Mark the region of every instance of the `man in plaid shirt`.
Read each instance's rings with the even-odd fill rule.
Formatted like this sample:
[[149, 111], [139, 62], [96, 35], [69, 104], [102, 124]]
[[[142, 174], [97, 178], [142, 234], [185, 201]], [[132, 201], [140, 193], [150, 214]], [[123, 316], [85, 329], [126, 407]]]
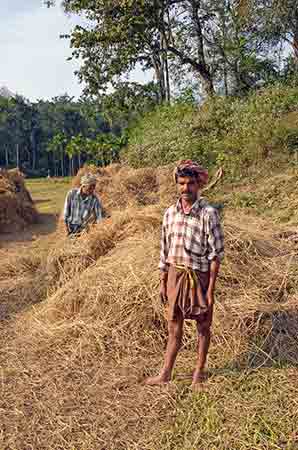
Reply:
[[199, 191], [208, 181], [208, 172], [192, 160], [180, 161], [174, 172], [174, 176], [180, 196], [178, 202], [167, 210], [164, 216], [162, 229], [161, 252], [159, 265], [161, 276], [160, 294], [162, 302], [168, 305], [168, 326], [169, 338], [163, 368], [158, 376], [146, 379], [145, 383], [149, 385], [164, 384], [170, 381], [177, 354], [181, 345], [183, 330], [183, 323], [185, 319], [191, 319], [196, 321], [198, 336], [198, 356], [197, 363], [193, 376], [192, 387], [197, 388], [206, 378], [205, 367], [210, 341], [210, 331], [213, 313], [215, 283], [224, 254], [224, 239], [219, 217], [216, 209], [209, 205], [206, 200], [199, 196]]
[[63, 214], [66, 232], [69, 235], [80, 233], [86, 226], [92, 218], [98, 223], [102, 220], [102, 207], [99, 199], [95, 194], [95, 190], [97, 178], [91, 174], [87, 174], [81, 177], [80, 188], [71, 189], [68, 193], [65, 202]]

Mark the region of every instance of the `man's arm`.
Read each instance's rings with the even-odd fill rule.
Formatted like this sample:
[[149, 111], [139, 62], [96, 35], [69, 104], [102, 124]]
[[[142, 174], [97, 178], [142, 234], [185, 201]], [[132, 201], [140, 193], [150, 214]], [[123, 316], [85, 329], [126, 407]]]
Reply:
[[160, 259], [159, 263], [160, 275], [161, 279], [167, 278], [168, 268], [169, 270], [169, 264], [167, 263], [168, 251], [168, 245], [167, 228], [166, 226], [167, 222], [167, 218], [165, 214], [163, 221], [161, 233], [161, 240]]
[[216, 257], [211, 261], [210, 266], [210, 275], [208, 288], [207, 293], [207, 297], [208, 305], [209, 307], [213, 306], [214, 302], [214, 293], [216, 281], [219, 272], [220, 266], [220, 262], [218, 258]]
[[168, 250], [168, 245], [167, 230], [166, 228], [167, 218], [165, 214], [163, 221], [161, 237], [161, 241], [160, 260], [159, 264], [160, 274], [160, 298], [163, 304], [167, 302], [167, 284], [169, 265], [167, 262]]
[[221, 262], [224, 256], [224, 237], [222, 228], [220, 222], [219, 216], [216, 210], [212, 210], [209, 215], [208, 220], [208, 259], [210, 262], [210, 275], [209, 284], [207, 292], [207, 299], [209, 307], [212, 307], [214, 302], [214, 292], [216, 281], [219, 271]]
[[103, 219], [102, 208], [100, 200], [99, 201], [98, 197], [95, 197], [94, 211], [96, 219], [97, 224], [98, 223]]
[[63, 218], [65, 226], [66, 231], [68, 234], [68, 219], [70, 218], [71, 212], [71, 199], [72, 191], [69, 191], [66, 197], [64, 207], [63, 214]]

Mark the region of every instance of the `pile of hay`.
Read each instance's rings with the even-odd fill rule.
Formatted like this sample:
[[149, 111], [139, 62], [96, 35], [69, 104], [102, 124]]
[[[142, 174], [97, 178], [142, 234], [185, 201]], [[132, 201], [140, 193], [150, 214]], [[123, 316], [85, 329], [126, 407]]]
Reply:
[[31, 197], [25, 186], [23, 174], [17, 169], [8, 170], [0, 169], [0, 232], [11, 232], [18, 231], [24, 228], [29, 224], [36, 223], [38, 219], [38, 214]]
[[60, 234], [59, 245], [53, 246], [49, 253], [46, 263], [47, 280], [51, 279], [51, 289], [57, 289], [57, 286], [61, 286], [88, 267], [96, 262], [101, 257], [107, 254], [121, 242], [135, 235], [151, 231], [155, 229], [160, 229], [162, 213], [159, 207], [148, 207], [145, 215], [143, 210], [135, 210], [132, 208], [127, 208], [122, 211], [114, 211], [112, 215], [99, 224], [94, 224], [89, 231], [74, 239], [70, 239], [63, 233]]
[[[151, 443], [158, 435], [160, 428], [172, 422], [179, 391], [179, 381], [168, 389], [150, 388], [140, 385], [144, 377], [157, 372], [162, 362], [162, 352], [165, 346], [167, 333], [163, 310], [158, 300], [158, 272], [160, 211], [150, 206], [144, 208], [135, 219], [126, 211], [127, 216], [113, 216], [101, 230], [99, 226], [72, 244], [69, 253], [54, 248], [48, 258], [47, 274], [54, 270], [60, 280], [41, 304], [20, 315], [12, 327], [4, 332], [0, 363], [5, 368], [2, 375], [2, 385], [6, 387], [2, 395], [2, 407], [6, 412], [3, 422], [5, 429], [5, 442], [15, 449], [22, 449], [18, 442], [26, 442], [27, 446], [42, 449], [62, 448], [68, 450], [75, 448], [120, 450], [137, 449], [159, 449]], [[246, 217], [227, 215], [225, 220], [226, 240], [226, 259], [219, 279], [213, 338], [210, 356], [210, 368], [232, 367], [253, 368], [281, 361], [298, 364], [297, 339], [294, 334], [297, 327], [297, 277], [292, 264], [295, 252], [286, 242], [273, 240], [271, 231], [264, 229], [262, 222], [255, 221], [249, 228]], [[191, 371], [195, 360], [195, 331], [192, 323], [187, 323], [183, 349], [178, 361], [178, 371]]]
[[[160, 170], [154, 172], [149, 169], [139, 172], [117, 167], [112, 176], [107, 173], [99, 175], [109, 191], [113, 215], [76, 240], [62, 238], [57, 241], [47, 257], [37, 268], [26, 260], [22, 260], [22, 275], [28, 282], [27, 291], [38, 287], [37, 297], [46, 292], [41, 303], [22, 313], [3, 330], [0, 363], [2, 367], [2, 407], [6, 413], [3, 420], [2, 446], [18, 449], [27, 448], [72, 450], [77, 447], [86, 450], [161, 450], [158, 444], [161, 430], [174, 421], [176, 400], [184, 392], [177, 381], [168, 389], [151, 388], [140, 385], [145, 376], [157, 372], [161, 364], [167, 335], [163, 309], [158, 298], [158, 269], [160, 226], [164, 205], [161, 201], [156, 205], [146, 204], [148, 198], [154, 203], [162, 193], [163, 199], [172, 197], [171, 179]], [[277, 229], [258, 218], [247, 220], [247, 216], [232, 211], [225, 214], [226, 256], [218, 282], [213, 338], [209, 362], [211, 368], [235, 367], [245, 369], [281, 363], [298, 365], [297, 334], [298, 274], [296, 268], [296, 248], [286, 240], [274, 239]], [[186, 323], [183, 350], [178, 359], [178, 370], [191, 371], [195, 360], [195, 334], [194, 323]], [[4, 270], [17, 274], [11, 264]], [[142, 191], [145, 180], [150, 191]], [[119, 212], [117, 201], [124, 206]], [[164, 184], [158, 184], [164, 175]]]
[[162, 200], [166, 201], [175, 196], [175, 187], [172, 182], [172, 166], [168, 166], [161, 168], [152, 168], [134, 169], [116, 164], [103, 169], [92, 166], [84, 166], [78, 173], [73, 182], [73, 186], [78, 187], [80, 184], [81, 177], [87, 173], [94, 173], [97, 177], [96, 192], [101, 199], [104, 206], [109, 213], [113, 210], [129, 207], [141, 207], [149, 205], [159, 204]]

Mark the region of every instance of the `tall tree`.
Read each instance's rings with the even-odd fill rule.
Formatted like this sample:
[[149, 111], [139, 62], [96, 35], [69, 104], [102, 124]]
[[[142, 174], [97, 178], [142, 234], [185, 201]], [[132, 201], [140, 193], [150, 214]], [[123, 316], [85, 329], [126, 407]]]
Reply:
[[70, 37], [74, 57], [81, 57], [84, 62], [79, 72], [80, 79], [85, 81], [89, 92], [97, 95], [100, 90], [104, 92], [112, 85], [117, 85], [122, 76], [127, 74], [139, 64], [146, 70], [153, 67], [158, 84], [161, 101], [170, 100], [170, 79], [172, 73], [188, 73], [199, 80], [205, 95], [212, 95], [218, 87], [218, 78], [223, 79], [225, 91], [229, 92], [229, 80], [233, 78], [238, 90], [249, 88], [273, 68], [267, 58], [270, 49], [266, 45], [261, 33], [257, 33], [255, 28], [239, 14], [239, 0], [100, 0], [89, 2], [82, 0], [64, 0], [65, 11], [84, 14], [88, 21], [88, 25], [76, 27]]
[[153, 68], [159, 85], [161, 100], [170, 99], [168, 64], [168, 56], [176, 59], [179, 64], [188, 65], [199, 77], [208, 96], [214, 91], [212, 75], [206, 52], [208, 45], [206, 37], [210, 20], [212, 20], [213, 14], [206, 3], [200, 0], [134, 0], [122, 0], [87, 2], [83, 0], [64, 0], [65, 11], [84, 14], [92, 26], [77, 26], [71, 35], [71, 45], [73, 49], [73, 56], [82, 58], [84, 63], [79, 72], [80, 79], [86, 81], [89, 91], [93, 93], [107, 89], [110, 84], [117, 83], [122, 75], [130, 72], [139, 62], [145, 69]]
[[298, 67], [298, 0], [241, 0], [239, 6], [239, 11], [241, 15], [247, 19], [268, 44], [275, 46], [281, 42], [287, 43], [292, 49], [293, 56], [297, 71]]

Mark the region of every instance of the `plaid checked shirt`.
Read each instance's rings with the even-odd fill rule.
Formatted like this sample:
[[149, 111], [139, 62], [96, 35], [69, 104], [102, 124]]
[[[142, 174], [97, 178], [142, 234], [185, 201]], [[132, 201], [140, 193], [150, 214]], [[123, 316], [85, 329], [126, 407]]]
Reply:
[[81, 225], [94, 213], [97, 223], [102, 219], [102, 208], [99, 199], [95, 195], [91, 195], [84, 197], [81, 194], [81, 192], [79, 188], [70, 190], [68, 193], [65, 201], [64, 210], [64, 221], [69, 224], [76, 225]]
[[210, 262], [216, 257], [222, 260], [224, 253], [224, 239], [218, 213], [216, 209], [208, 204], [203, 198], [199, 198], [193, 205], [188, 214], [184, 213], [180, 200], [177, 203], [166, 210], [163, 221], [159, 269], [164, 272], [168, 271], [170, 265], [183, 265], [202, 272], [206, 272], [209, 270]]

